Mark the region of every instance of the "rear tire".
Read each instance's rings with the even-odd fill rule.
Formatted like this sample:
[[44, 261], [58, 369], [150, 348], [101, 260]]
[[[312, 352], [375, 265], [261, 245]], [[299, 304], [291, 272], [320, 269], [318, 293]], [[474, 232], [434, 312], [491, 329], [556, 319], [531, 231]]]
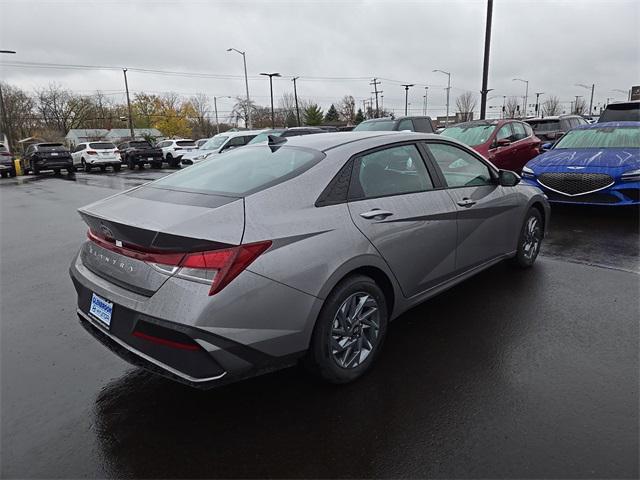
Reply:
[[380, 352], [386, 335], [388, 319], [387, 302], [381, 289], [371, 278], [361, 275], [354, 275], [345, 279], [337, 285], [327, 298], [317, 319], [306, 361], [307, 367], [314, 373], [329, 382], [337, 384], [347, 383], [355, 380], [368, 371]]
[[40, 173], [40, 171], [38, 167], [34, 165], [32, 169], [34, 175], [39, 175]]
[[104, 165], [100, 165], [99, 167], [102, 172], [105, 172], [106, 170], [106, 166]]
[[7, 178], [9, 176], [9, 172], [8, 172], [2, 171], [4, 172], [0, 172], [1, 179], [2, 178]]
[[91, 171], [91, 167], [89, 164], [88, 165], [84, 159], [81, 159], [81, 162], [83, 169], [84, 172], [89, 172]]
[[114, 164], [113, 167], [114, 172], [119, 172], [121, 169], [121, 165], [119, 164]]
[[528, 268], [532, 266], [538, 255], [542, 243], [544, 228], [542, 217], [539, 210], [535, 208], [530, 208], [525, 217], [521, 230], [519, 238], [516, 256], [512, 259], [512, 263], [519, 268]]
[[170, 153], [166, 155], [166, 160], [170, 168], [175, 168], [175, 165], [176, 163], [172, 155]]
[[72, 167], [67, 168], [67, 173], [72, 174], [70, 173], [75, 173], [77, 169], [76, 168], [75, 166], [70, 166]]

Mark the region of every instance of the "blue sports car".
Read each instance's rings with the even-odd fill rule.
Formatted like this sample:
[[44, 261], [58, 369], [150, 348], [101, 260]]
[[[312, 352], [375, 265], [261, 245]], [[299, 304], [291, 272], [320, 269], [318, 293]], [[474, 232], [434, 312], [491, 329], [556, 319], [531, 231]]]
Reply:
[[640, 121], [598, 123], [578, 126], [564, 135], [552, 148], [528, 162], [522, 171], [523, 182], [541, 188], [547, 195], [550, 202], [563, 203], [575, 203], [597, 205], [640, 205]]

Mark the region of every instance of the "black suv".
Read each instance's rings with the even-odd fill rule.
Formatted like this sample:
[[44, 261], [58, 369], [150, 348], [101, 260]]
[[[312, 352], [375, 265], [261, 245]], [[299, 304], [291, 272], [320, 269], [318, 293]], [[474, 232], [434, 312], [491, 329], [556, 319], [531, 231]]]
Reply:
[[434, 133], [435, 131], [430, 117], [426, 116], [408, 116], [396, 118], [389, 117], [367, 120], [362, 122], [355, 127], [352, 131], [409, 131], [427, 133]]
[[145, 163], [149, 163], [154, 168], [162, 168], [163, 154], [161, 149], [153, 146], [146, 140], [133, 140], [119, 144], [118, 149], [121, 156], [122, 162], [127, 164], [129, 169], [133, 170], [137, 165], [141, 169], [143, 169]]
[[627, 102], [609, 103], [598, 119], [598, 123], [606, 122], [629, 121], [640, 121], [640, 101], [631, 101]]
[[69, 149], [60, 143], [37, 143], [29, 146], [26, 151], [24, 157], [24, 173], [26, 174], [31, 170], [35, 176], [44, 170], [53, 170], [57, 175], [63, 169], [70, 173], [76, 171]]
[[526, 119], [525, 122], [531, 126], [535, 134], [543, 143], [550, 142], [554, 142], [568, 131], [580, 125], [583, 125], [588, 123], [584, 118], [578, 115], [563, 115], [559, 116], [551, 116], [543, 118]]
[[15, 177], [16, 173], [13, 155], [10, 152], [5, 144], [0, 143], [0, 175], [5, 179], [8, 175]]

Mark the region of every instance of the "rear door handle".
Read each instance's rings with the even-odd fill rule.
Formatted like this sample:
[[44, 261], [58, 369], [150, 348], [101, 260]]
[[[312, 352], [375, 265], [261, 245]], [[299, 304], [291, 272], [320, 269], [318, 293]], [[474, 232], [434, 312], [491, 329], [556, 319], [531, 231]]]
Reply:
[[383, 218], [393, 215], [393, 213], [389, 211], [377, 209], [373, 209], [373, 210], [366, 212], [360, 214], [360, 216], [366, 219], [373, 219], [378, 217]]
[[459, 201], [456, 203], [460, 206], [466, 207], [470, 207], [476, 204], [477, 202], [473, 200], [468, 198], [465, 198], [460, 201]]

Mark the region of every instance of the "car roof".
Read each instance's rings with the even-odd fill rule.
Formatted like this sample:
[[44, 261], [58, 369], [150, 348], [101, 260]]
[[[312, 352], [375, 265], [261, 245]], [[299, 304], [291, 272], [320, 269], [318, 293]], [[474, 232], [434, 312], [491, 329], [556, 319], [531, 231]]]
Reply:
[[576, 127], [573, 129], [595, 129], [608, 128], [631, 127], [640, 127], [640, 121], [612, 121], [610, 122], [605, 122], [597, 123], [582, 125]]
[[436, 134], [432, 134], [409, 132], [383, 131], [351, 131], [347, 132], [330, 132], [320, 135], [310, 135], [290, 137], [285, 137], [287, 140], [285, 145], [303, 147], [324, 151], [339, 147], [346, 144], [360, 142], [364, 142], [368, 140], [384, 137], [389, 137], [389, 141], [417, 140], [418, 139], [442, 139], [443, 137]]
[[268, 131], [272, 129], [262, 129], [258, 130], [244, 130], [232, 132], [221, 132], [220, 134], [214, 135], [216, 136], [220, 135], [221, 136], [227, 136], [232, 138], [237, 136], [256, 135], [257, 135]]
[[476, 125], [494, 125], [498, 126], [504, 124], [508, 122], [517, 121], [521, 121], [516, 119], [485, 119], [483, 120], [474, 120], [466, 122], [462, 122], [449, 126], [452, 127], [460, 127]]

